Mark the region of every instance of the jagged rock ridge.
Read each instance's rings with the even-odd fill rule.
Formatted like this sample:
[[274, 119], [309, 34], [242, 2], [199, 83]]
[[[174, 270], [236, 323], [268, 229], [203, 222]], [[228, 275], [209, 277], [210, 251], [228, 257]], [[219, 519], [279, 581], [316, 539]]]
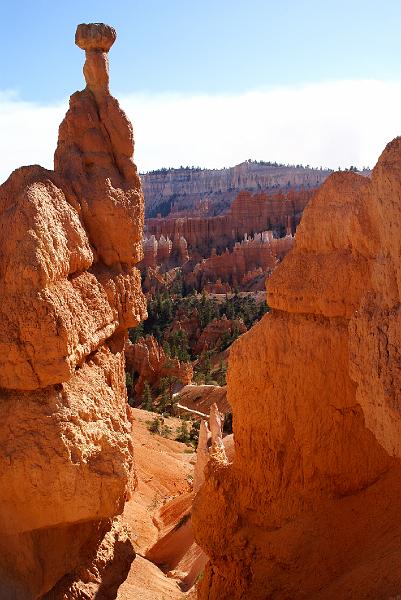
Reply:
[[[88, 578], [93, 595], [103, 568], [114, 555], [114, 542], [120, 551], [122, 573], [117, 565], [113, 576], [120, 577], [135, 556], [127, 534], [115, 523], [109, 537], [113, 518], [121, 512], [134, 482], [131, 429], [126, 400], [124, 364], [124, 345], [127, 327], [134, 327], [147, 315], [138, 272], [133, 265], [142, 258], [143, 198], [139, 179], [133, 160], [133, 129], [117, 102], [109, 93], [107, 52], [117, 37], [113, 28], [102, 24], [82, 24], [77, 28], [76, 43], [87, 52], [84, 70], [86, 89], [71, 96], [69, 111], [60, 127], [54, 172], [37, 166], [18, 168], [0, 188], [0, 532], [0, 598], [22, 600], [42, 597], [57, 584], [51, 597], [75, 598], [78, 592], [73, 583], [81, 577]], [[90, 575], [88, 569], [101, 544], [110, 544]], [[114, 587], [109, 575], [108, 586]]]
[[331, 170], [315, 169], [309, 167], [280, 165], [275, 163], [266, 163], [249, 160], [230, 168], [220, 169], [198, 169], [194, 168], [166, 169], [150, 172], [141, 176], [145, 198], [146, 212], [147, 217], [156, 217], [158, 212], [165, 216], [171, 212], [178, 216], [196, 212], [204, 216], [218, 215], [227, 210], [238, 192], [245, 190], [252, 192], [268, 191], [280, 189], [313, 189], [319, 187], [330, 174]]

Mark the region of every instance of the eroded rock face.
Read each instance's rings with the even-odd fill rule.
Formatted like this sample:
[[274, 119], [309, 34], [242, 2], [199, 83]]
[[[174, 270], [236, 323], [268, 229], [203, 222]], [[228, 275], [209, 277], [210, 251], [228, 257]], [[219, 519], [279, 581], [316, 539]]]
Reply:
[[162, 347], [153, 336], [149, 335], [139, 339], [136, 343], [127, 342], [125, 350], [127, 369], [131, 373], [138, 378], [135, 385], [135, 391], [139, 397], [142, 393], [146, 382], [151, 386], [157, 386], [162, 378], [168, 376], [178, 379], [183, 385], [187, 385], [192, 381], [193, 373], [193, 368], [191, 363], [181, 362], [176, 358], [172, 358], [166, 355]]
[[115, 99], [109, 95], [107, 53], [115, 38], [114, 29], [102, 24], [79, 25], [76, 43], [86, 50], [85, 75], [88, 87], [72, 96], [70, 108], [60, 128], [54, 172], [37, 166], [18, 168], [0, 188], [0, 552], [0, 597], [22, 600], [41, 597], [62, 579], [71, 584], [71, 573], [78, 572], [95, 553], [131, 491], [134, 479], [130, 420], [126, 403], [124, 348], [127, 328], [137, 325], [147, 314], [135, 263], [140, 260], [143, 219], [143, 199], [136, 168], [132, 160], [133, 144], [132, 127]]
[[[236, 242], [231, 253], [228, 249], [220, 255], [213, 251], [210, 257], [203, 260], [195, 266], [192, 273], [187, 276], [187, 280], [192, 280], [197, 289], [202, 289], [206, 286], [224, 282], [229, 285], [229, 289], [238, 288], [243, 289], [261, 275], [270, 275], [276, 267], [279, 261], [289, 252], [293, 245], [295, 239], [289, 232], [287, 236], [280, 238], [273, 238], [272, 232], [267, 231], [251, 236], [245, 235], [241, 242]], [[264, 289], [264, 278], [262, 278], [262, 288]], [[218, 285], [214, 288], [219, 289]]]
[[172, 240], [161, 235], [158, 241], [153, 234], [149, 237], [145, 237], [142, 243], [143, 247], [144, 255], [143, 261], [141, 261], [140, 268], [155, 267], [158, 265], [162, 265], [165, 267], [177, 265], [183, 266], [189, 259], [188, 248], [186, 240], [182, 236], [178, 235]]
[[222, 432], [222, 420], [217, 405], [213, 404], [210, 409], [210, 413], [208, 421], [202, 419], [200, 425], [199, 438], [196, 453], [196, 461], [194, 469], [193, 491], [197, 493], [204, 482], [204, 472], [211, 455], [218, 455], [218, 459], [224, 464], [228, 463], [227, 457], [225, 452], [224, 443]]
[[400, 312], [401, 288], [401, 138], [397, 138], [387, 146], [369, 180], [352, 173], [332, 174], [305, 210], [294, 248], [268, 281], [268, 302], [273, 310], [232, 346], [228, 376], [228, 399], [233, 410], [235, 453], [233, 465], [212, 457], [206, 468], [206, 480], [197, 497], [193, 517], [196, 539], [211, 559], [199, 592], [202, 599], [291, 599], [385, 598], [398, 596], [401, 592], [400, 499], [401, 482], [400, 449], [400, 376], [398, 348], [401, 342]]
[[231, 335], [234, 333], [243, 334], [247, 329], [242, 319], [228, 319], [224, 314], [223, 317], [219, 319], [215, 319], [208, 324], [203, 330], [195, 346], [195, 352], [200, 355], [202, 353], [215, 348], [218, 347], [225, 335]]
[[313, 195], [313, 190], [302, 190], [298, 192], [292, 190], [286, 194], [281, 193], [272, 195], [265, 193], [253, 194], [243, 191], [238, 193], [227, 213], [214, 217], [153, 218], [146, 221], [146, 228], [149, 235], [153, 235], [159, 240], [161, 236], [167, 237], [172, 240], [181, 237], [185, 238], [189, 248], [191, 257], [206, 257], [213, 246], [221, 252], [234, 241], [242, 239], [245, 235], [268, 230], [273, 230], [283, 235], [288, 227], [293, 234], [299, 222], [303, 211]]
[[249, 190], [255, 193], [260, 191], [277, 193], [277, 189], [288, 191], [289, 185], [293, 190], [318, 188], [332, 171], [309, 168], [279, 165], [270, 165], [249, 161], [245, 162], [230, 168], [208, 170], [188, 168], [160, 170], [141, 175], [146, 202], [147, 214], [151, 216], [169, 209], [169, 216], [208, 216], [220, 214], [229, 207], [235, 196], [242, 190]]

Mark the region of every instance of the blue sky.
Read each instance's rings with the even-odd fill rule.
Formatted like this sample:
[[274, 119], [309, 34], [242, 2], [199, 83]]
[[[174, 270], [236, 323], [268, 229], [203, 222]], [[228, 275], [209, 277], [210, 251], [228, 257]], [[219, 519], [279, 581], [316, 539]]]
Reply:
[[3, 62], [1, 71], [1, 88], [17, 90], [22, 99], [46, 102], [61, 100], [80, 84], [81, 52], [72, 45], [76, 25], [80, 22], [101, 21], [114, 25], [118, 32], [118, 39], [112, 51], [112, 86], [117, 94], [137, 91], [203, 93], [221, 93], [242, 92], [250, 89], [345, 79], [399, 79], [401, 67], [401, 1], [319, 0], [205, 0], [201, 1], [167, 0], [95, 0], [20, 0], [16, 2], [1, 0], [0, 18], [3, 25], [1, 39]]
[[80, 22], [103, 21], [117, 28], [118, 38], [110, 53], [112, 91], [120, 100], [135, 125], [138, 163], [141, 170], [183, 164], [221, 167], [250, 158], [331, 166], [374, 163], [385, 142], [401, 132], [401, 35], [401, 1], [343, 0], [247, 0], [204, 0], [200, 2], [177, 0], [110, 1], [100, 0], [20, 0], [16, 2], [2, 0], [0, 6], [2, 63], [0, 73], [0, 181], [14, 167], [27, 162], [41, 162], [50, 167], [60, 119], [65, 111], [69, 95], [83, 86], [82, 70], [83, 52], [74, 45], [75, 27]]

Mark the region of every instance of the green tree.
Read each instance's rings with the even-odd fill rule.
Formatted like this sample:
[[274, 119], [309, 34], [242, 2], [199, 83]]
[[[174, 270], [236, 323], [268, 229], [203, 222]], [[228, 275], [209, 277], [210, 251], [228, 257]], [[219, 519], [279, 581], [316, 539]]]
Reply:
[[176, 435], [175, 439], [180, 442], [188, 444], [191, 442], [190, 431], [189, 432], [188, 422], [184, 419], [179, 426], [176, 431]]
[[174, 330], [169, 336], [167, 341], [169, 350], [169, 356], [178, 358], [182, 362], [190, 362], [191, 359], [189, 350], [189, 346], [188, 337], [186, 332], [182, 330]]
[[199, 384], [206, 384], [210, 383], [213, 379], [211, 372], [212, 367], [211, 366], [211, 351], [206, 351], [208, 352], [203, 353], [196, 364], [194, 369], [195, 373], [194, 378], [195, 382]]
[[152, 411], [154, 410], [152, 393], [151, 388], [149, 384], [150, 383], [146, 381], [144, 385], [144, 388], [142, 394], [142, 401], [141, 408], [148, 411]]
[[159, 417], [155, 416], [152, 420], [147, 422], [148, 430], [152, 433], [158, 434], [163, 437], [169, 437], [172, 432], [171, 427], [167, 426], [164, 421], [163, 417]]
[[226, 385], [226, 377], [227, 367], [226, 363], [222, 361], [220, 364], [219, 368], [215, 374], [214, 376], [216, 381], [218, 385], [222, 386]]
[[150, 421], [148, 423], [148, 430], [152, 433], [156, 433], [160, 435], [163, 422], [163, 420], [159, 417], [155, 417]]
[[132, 343], [136, 343], [140, 338], [144, 336], [144, 324], [142, 321], [138, 326], [129, 330], [129, 338]]
[[198, 443], [200, 426], [200, 421], [193, 420], [192, 423], [191, 429], [189, 433], [190, 438], [191, 442], [195, 448], [197, 448], [196, 447]]
[[158, 410], [160, 413], [164, 413], [173, 414], [174, 410], [174, 404], [173, 389], [174, 385], [177, 381], [177, 377], [169, 375], [164, 377], [160, 381], [159, 389], [160, 391], [160, 400]]

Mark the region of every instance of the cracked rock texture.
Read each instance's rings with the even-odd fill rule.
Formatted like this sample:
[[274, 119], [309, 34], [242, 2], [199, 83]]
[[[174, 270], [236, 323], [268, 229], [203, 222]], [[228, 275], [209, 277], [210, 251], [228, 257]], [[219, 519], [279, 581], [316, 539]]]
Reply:
[[54, 172], [35, 166], [18, 168], [0, 188], [0, 597], [9, 600], [37, 599], [48, 593], [54, 598], [62, 598], [62, 580], [72, 586], [74, 575], [106, 544], [108, 557], [114, 557], [113, 540], [123, 540], [125, 563], [135, 555], [119, 523], [112, 518], [121, 513], [134, 483], [131, 428], [126, 400], [124, 364], [124, 347], [127, 328], [137, 325], [147, 312], [135, 263], [140, 260], [143, 223], [143, 197], [133, 158], [133, 137], [131, 125], [108, 89], [108, 51], [115, 39], [114, 29], [100, 23], [77, 27], [77, 44], [86, 50], [86, 89], [71, 96], [70, 108], [60, 128]]
[[198, 592], [200, 600], [271, 599], [386, 599], [401, 595], [401, 498], [401, 395], [400, 345], [401, 341], [401, 137], [387, 145], [370, 179], [351, 173], [333, 173], [308, 204], [297, 232], [295, 246], [268, 281], [268, 303], [273, 310], [232, 346], [228, 374], [228, 400], [233, 410], [235, 454], [232, 464], [213, 456], [206, 467], [206, 479], [195, 501], [193, 520], [196, 540], [211, 558]]

